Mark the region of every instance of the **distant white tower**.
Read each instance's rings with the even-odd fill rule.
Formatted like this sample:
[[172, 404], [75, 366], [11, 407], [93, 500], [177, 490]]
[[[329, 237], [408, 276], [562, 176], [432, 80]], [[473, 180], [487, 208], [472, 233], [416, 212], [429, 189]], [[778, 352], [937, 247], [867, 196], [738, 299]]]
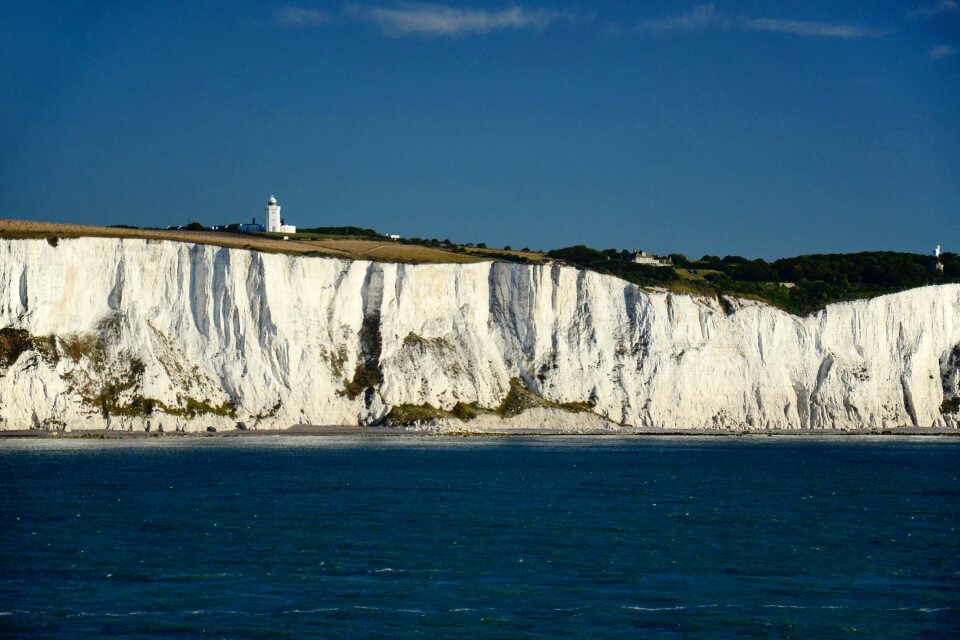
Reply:
[[935, 257], [939, 258], [941, 255], [941, 249], [940, 245], [937, 245], [934, 253]]
[[266, 207], [266, 231], [271, 232], [281, 232], [281, 219], [280, 215], [281, 207], [279, 206], [275, 197], [271, 194]]

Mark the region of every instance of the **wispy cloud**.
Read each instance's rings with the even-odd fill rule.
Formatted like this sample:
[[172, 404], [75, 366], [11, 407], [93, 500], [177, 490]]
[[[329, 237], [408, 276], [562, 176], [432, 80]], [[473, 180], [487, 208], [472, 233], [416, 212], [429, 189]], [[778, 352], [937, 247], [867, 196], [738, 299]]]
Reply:
[[280, 26], [289, 28], [310, 27], [322, 25], [331, 21], [332, 17], [323, 11], [315, 9], [295, 6], [285, 6], [279, 8], [275, 11], [274, 18], [275, 23]]
[[[289, 28], [321, 26], [336, 21], [366, 22], [376, 26], [382, 33], [392, 36], [406, 36], [410, 35], [451, 37], [507, 30], [543, 30], [559, 22], [573, 23], [579, 20], [577, 15], [568, 11], [529, 8], [517, 5], [495, 10], [452, 6], [429, 2], [419, 3], [403, 3], [392, 6], [372, 6], [356, 3], [345, 6], [341, 14], [333, 15], [314, 8], [289, 5], [277, 9], [274, 16], [275, 24]], [[770, 18], [731, 18], [718, 13], [715, 3], [704, 3], [680, 14], [644, 20], [628, 30], [656, 34], [703, 31], [718, 28], [743, 29], [810, 37], [851, 39], [883, 36], [890, 31], [867, 26]], [[928, 5], [927, 10], [937, 12], [960, 11], [960, 0], [941, 0], [937, 5]], [[613, 24], [609, 29], [613, 33], [622, 33], [626, 30]]]
[[916, 8], [914, 14], [924, 17], [930, 17], [942, 14], [956, 13], [960, 13], [960, 3], [956, 0], [940, 0], [940, 2], [931, 3], [922, 5]]
[[560, 21], [572, 22], [576, 17], [571, 13], [567, 12], [526, 8], [515, 6], [499, 10], [489, 10], [455, 7], [430, 3], [403, 4], [395, 8], [379, 7], [367, 7], [357, 4], [348, 6], [346, 11], [351, 18], [372, 23], [384, 33], [393, 36], [415, 35], [438, 36], [455, 36], [487, 33], [492, 31], [526, 29], [544, 29]]
[[[699, 5], [686, 12], [671, 16], [647, 19], [635, 26], [632, 31], [651, 33], [694, 32], [717, 28], [742, 29], [820, 38], [844, 38], [849, 39], [883, 36], [890, 31], [861, 25], [804, 21], [770, 18], [737, 18], [725, 16], [717, 11], [715, 4], [708, 3]], [[946, 3], [956, 4], [958, 0], [942, 0]]]
[[811, 37], [828, 38], [843, 38], [848, 39], [884, 36], [889, 31], [865, 26], [802, 21], [765, 18], [745, 20], [743, 25], [746, 29]]
[[713, 3], [699, 5], [687, 12], [668, 17], [648, 19], [642, 22], [637, 26], [637, 30], [653, 33], [659, 33], [689, 31], [701, 31], [721, 24], [721, 20]]
[[928, 55], [929, 59], [934, 61], [942, 59], [957, 53], [957, 48], [947, 45], [941, 44], [942, 45], [935, 46], [928, 50]]

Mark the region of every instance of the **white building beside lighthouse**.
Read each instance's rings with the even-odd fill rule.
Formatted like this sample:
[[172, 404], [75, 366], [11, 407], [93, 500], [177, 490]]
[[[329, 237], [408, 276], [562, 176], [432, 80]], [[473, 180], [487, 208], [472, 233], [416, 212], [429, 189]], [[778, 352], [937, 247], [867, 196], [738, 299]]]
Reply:
[[266, 232], [272, 232], [287, 233], [292, 234], [296, 233], [296, 226], [283, 224], [285, 222], [281, 217], [281, 208], [275, 197], [271, 194], [266, 207]]

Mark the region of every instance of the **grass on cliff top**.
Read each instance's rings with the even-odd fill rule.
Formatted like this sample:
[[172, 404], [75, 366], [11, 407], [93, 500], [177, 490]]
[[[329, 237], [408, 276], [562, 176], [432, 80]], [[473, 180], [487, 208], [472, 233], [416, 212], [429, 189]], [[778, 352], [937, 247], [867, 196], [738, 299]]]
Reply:
[[473, 263], [491, 259], [480, 254], [461, 252], [394, 241], [375, 240], [347, 237], [325, 237], [299, 238], [292, 234], [288, 240], [266, 234], [252, 234], [216, 231], [166, 230], [132, 229], [0, 219], [0, 238], [17, 239], [47, 239], [54, 247], [60, 239], [88, 237], [131, 239], [165, 240], [281, 254], [332, 257], [344, 259], [410, 263]]

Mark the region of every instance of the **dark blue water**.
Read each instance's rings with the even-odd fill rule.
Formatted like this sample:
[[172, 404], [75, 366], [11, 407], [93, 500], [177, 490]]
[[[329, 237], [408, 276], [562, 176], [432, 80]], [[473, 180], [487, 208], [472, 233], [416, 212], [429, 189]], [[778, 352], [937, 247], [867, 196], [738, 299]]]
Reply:
[[340, 439], [278, 438], [184, 442], [38, 441], [0, 442], [0, 635], [11, 637], [349, 637], [671, 638], [956, 637], [960, 632], [960, 443], [939, 440], [633, 439]]

